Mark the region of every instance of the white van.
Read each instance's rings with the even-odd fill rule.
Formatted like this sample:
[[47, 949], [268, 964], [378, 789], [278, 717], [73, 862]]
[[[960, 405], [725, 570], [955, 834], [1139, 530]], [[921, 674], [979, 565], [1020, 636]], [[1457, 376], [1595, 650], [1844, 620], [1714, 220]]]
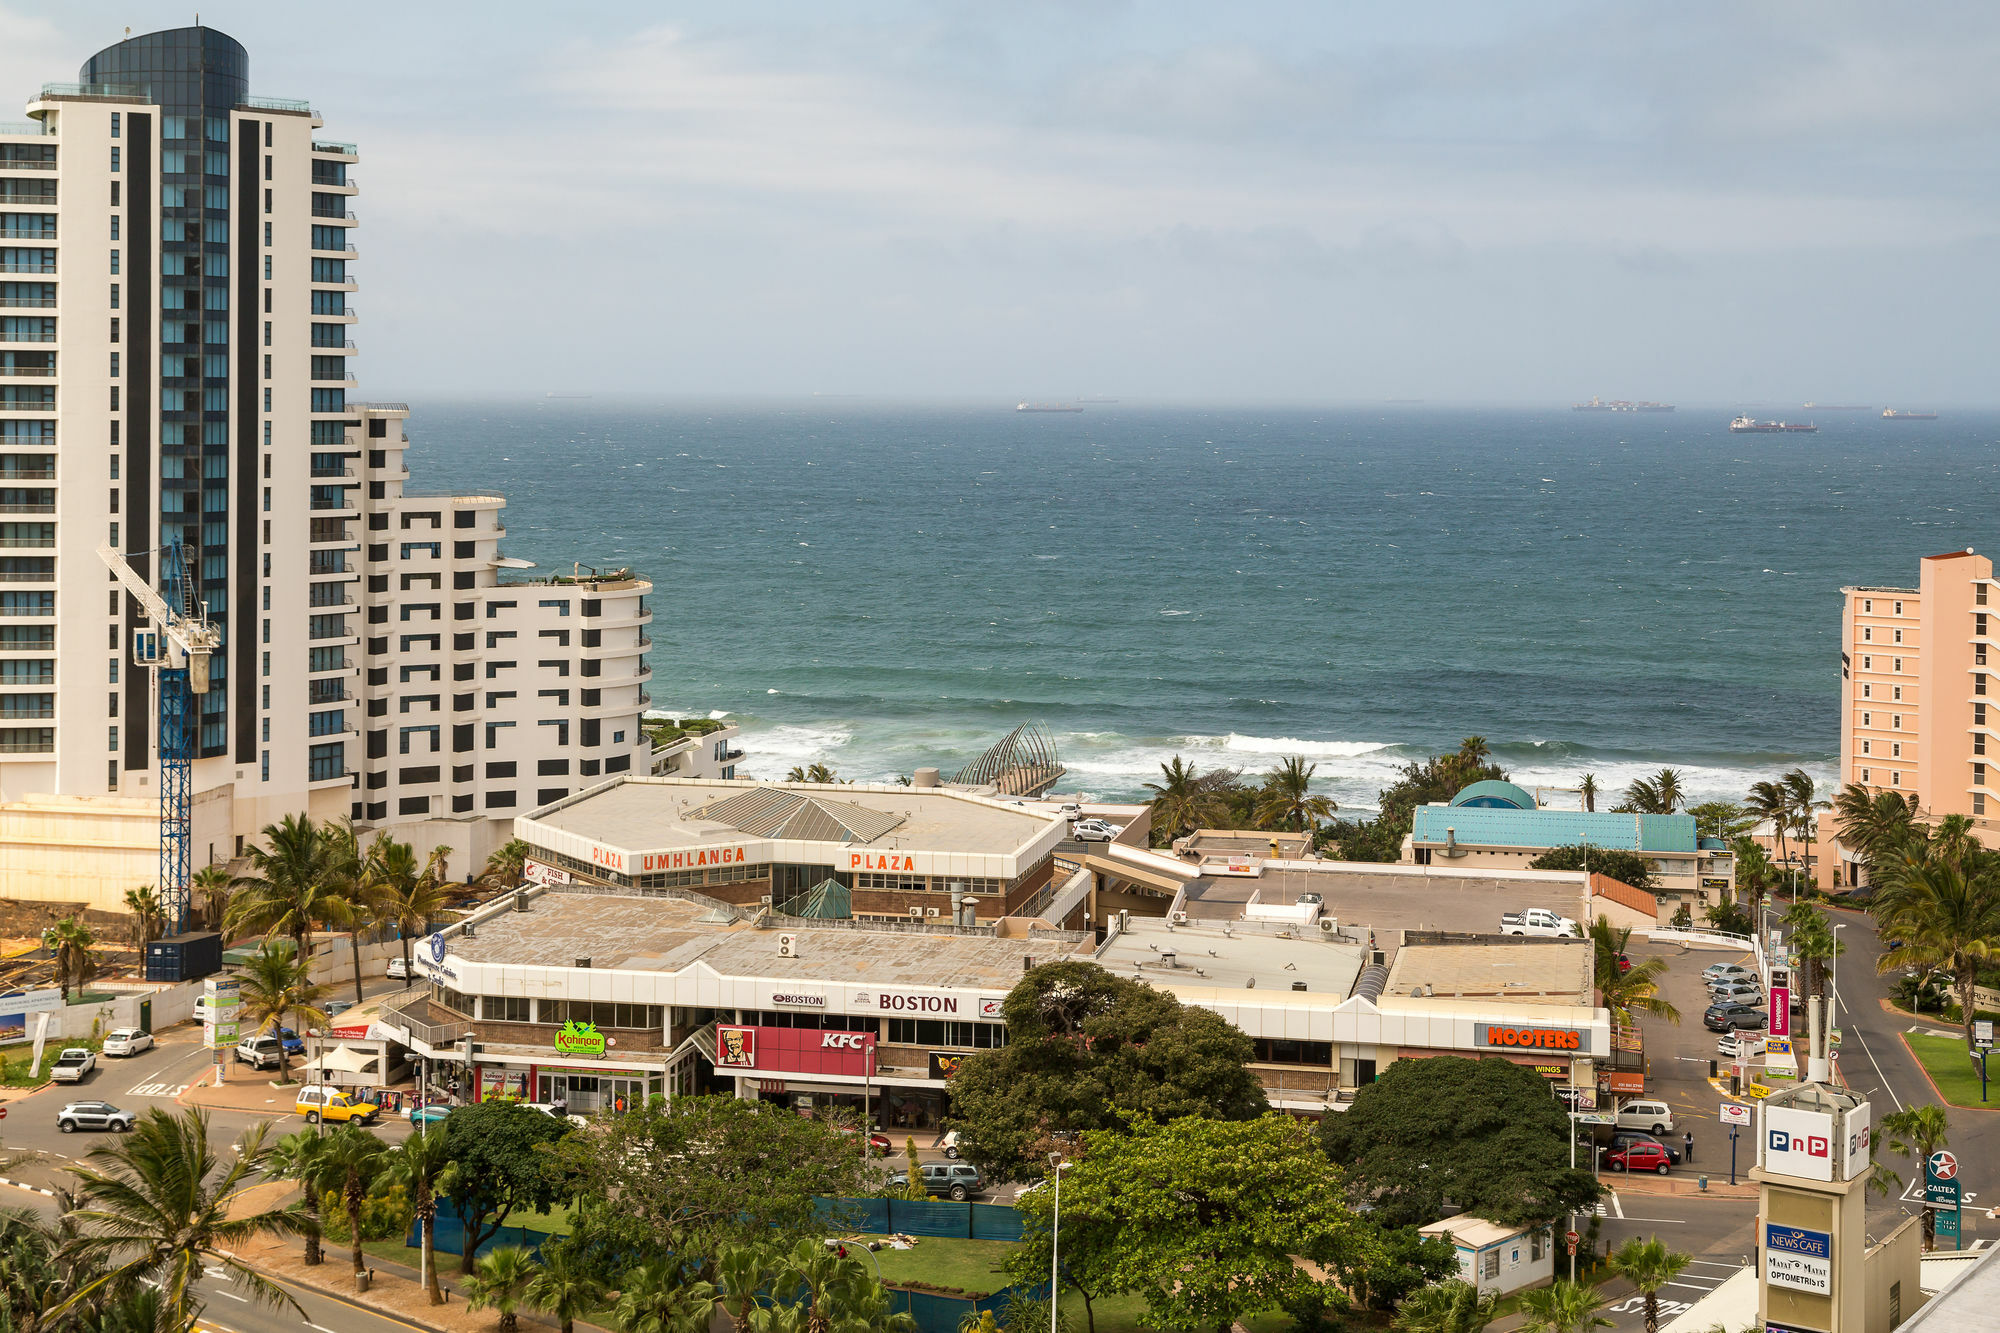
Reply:
[[1634, 1129], [1658, 1135], [1671, 1132], [1675, 1126], [1673, 1115], [1666, 1102], [1650, 1100], [1635, 1100], [1626, 1103], [1617, 1113], [1616, 1126], [1621, 1129]]

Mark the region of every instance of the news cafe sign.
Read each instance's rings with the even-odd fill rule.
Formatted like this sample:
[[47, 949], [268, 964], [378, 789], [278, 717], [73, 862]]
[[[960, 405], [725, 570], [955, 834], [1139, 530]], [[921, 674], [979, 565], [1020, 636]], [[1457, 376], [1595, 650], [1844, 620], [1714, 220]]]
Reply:
[[1831, 1295], [1831, 1233], [1766, 1223], [1765, 1228], [1765, 1280], [1767, 1284], [1824, 1295]]
[[1585, 1049], [1582, 1032], [1570, 1029], [1534, 1028], [1508, 1025], [1476, 1024], [1474, 1031], [1474, 1046], [1480, 1049], [1561, 1052], [1575, 1052]]

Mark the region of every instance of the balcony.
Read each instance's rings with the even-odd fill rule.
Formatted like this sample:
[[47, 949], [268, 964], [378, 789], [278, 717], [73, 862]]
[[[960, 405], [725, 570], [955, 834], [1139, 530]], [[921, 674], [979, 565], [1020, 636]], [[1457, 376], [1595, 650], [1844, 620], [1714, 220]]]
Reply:
[[350, 211], [332, 212], [316, 205], [312, 210], [311, 217], [321, 222], [336, 225], [358, 225], [358, 215]]
[[56, 478], [55, 470], [52, 466], [45, 469], [0, 470], [0, 483], [27, 481], [54, 482]]
[[20, 367], [10, 366], [0, 366], [0, 376], [9, 377], [22, 377], [49, 378], [55, 375], [57, 370], [52, 366], [43, 366], [39, 367], [31, 366]]
[[312, 152], [323, 155], [351, 158], [358, 158], [358, 148], [354, 144], [337, 141], [325, 141], [315, 139], [312, 144]]
[[239, 105], [248, 109], [317, 116], [309, 102], [305, 100], [246, 96]]
[[11, 274], [24, 274], [53, 275], [58, 272], [55, 262], [39, 262], [12, 260], [0, 264], [0, 275]]
[[52, 500], [45, 502], [10, 504], [0, 503], [0, 514], [54, 514], [56, 507]]
[[343, 654], [337, 657], [330, 656], [309, 660], [307, 670], [309, 674], [322, 674], [334, 672], [347, 672], [355, 669], [354, 663]]
[[0, 299], [0, 308], [43, 308], [52, 309], [57, 306], [57, 301], [53, 298], [38, 298], [6, 297]]
[[309, 475], [312, 479], [333, 478], [352, 478], [356, 476], [353, 466], [329, 467], [316, 467], [311, 468]]
[[54, 412], [56, 408], [55, 401], [52, 398], [40, 401], [23, 401], [12, 399], [0, 399], [0, 412], [28, 412], [46, 414]]
[[381, 1013], [384, 1024], [406, 1030], [412, 1042], [420, 1042], [434, 1050], [448, 1046], [473, 1034], [474, 1026], [471, 1020], [433, 1003], [424, 989], [413, 989], [384, 1001]]

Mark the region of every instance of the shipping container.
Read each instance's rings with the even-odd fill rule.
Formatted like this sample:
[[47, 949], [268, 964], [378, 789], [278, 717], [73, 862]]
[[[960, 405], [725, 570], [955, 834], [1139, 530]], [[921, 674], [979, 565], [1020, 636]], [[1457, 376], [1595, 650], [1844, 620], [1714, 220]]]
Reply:
[[218, 932], [192, 932], [155, 940], [146, 945], [145, 979], [149, 981], [180, 982], [202, 979], [221, 970], [222, 938]]

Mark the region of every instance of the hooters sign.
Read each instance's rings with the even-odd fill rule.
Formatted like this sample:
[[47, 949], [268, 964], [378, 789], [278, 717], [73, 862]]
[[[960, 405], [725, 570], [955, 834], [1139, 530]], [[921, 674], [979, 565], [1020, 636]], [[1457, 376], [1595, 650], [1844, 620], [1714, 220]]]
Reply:
[[717, 1069], [861, 1078], [874, 1077], [876, 1033], [866, 1032], [721, 1024], [717, 1025]]

